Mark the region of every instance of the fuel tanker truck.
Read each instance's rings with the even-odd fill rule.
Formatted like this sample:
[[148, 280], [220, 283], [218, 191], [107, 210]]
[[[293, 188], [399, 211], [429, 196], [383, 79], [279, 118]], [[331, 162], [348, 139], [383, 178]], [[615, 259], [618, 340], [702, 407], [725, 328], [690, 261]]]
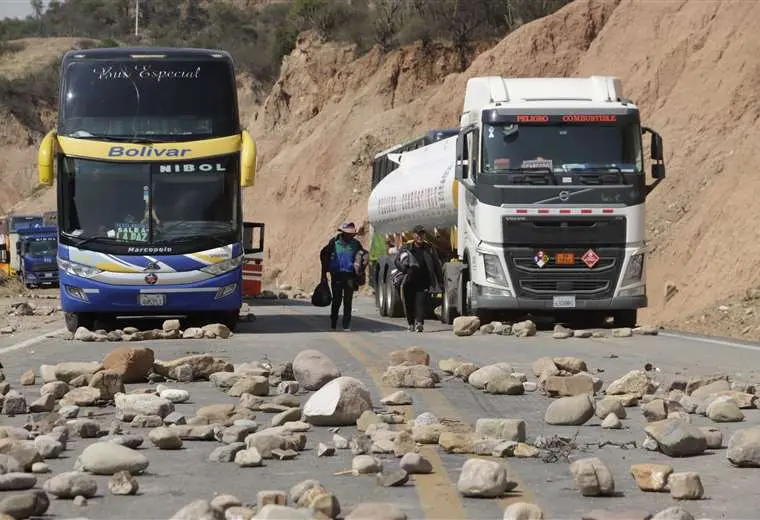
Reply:
[[[380, 316], [400, 317], [403, 313], [399, 289], [392, 284], [395, 256], [415, 225], [425, 226], [444, 266], [444, 286], [431, 307], [440, 305], [440, 321], [449, 324], [459, 315], [477, 315], [483, 321], [501, 314], [511, 316], [549, 314], [567, 319], [602, 320], [611, 316], [617, 326], [636, 326], [637, 310], [647, 306], [645, 271], [645, 201], [655, 186], [665, 178], [662, 137], [654, 130], [641, 126], [639, 108], [622, 94], [621, 81], [616, 77], [556, 78], [509, 78], [491, 76], [473, 78], [467, 81], [459, 127], [432, 131], [375, 155], [368, 209], [371, 236], [370, 279]], [[646, 180], [642, 137], [650, 133], [651, 183]]]

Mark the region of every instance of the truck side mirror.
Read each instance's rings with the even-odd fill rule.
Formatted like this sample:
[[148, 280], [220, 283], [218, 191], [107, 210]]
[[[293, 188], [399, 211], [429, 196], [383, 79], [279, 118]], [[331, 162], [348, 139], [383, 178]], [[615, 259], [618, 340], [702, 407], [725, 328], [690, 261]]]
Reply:
[[256, 146], [250, 134], [245, 130], [243, 130], [242, 134], [240, 166], [240, 179], [242, 187], [247, 187], [253, 185], [255, 179], [256, 165]]
[[666, 177], [666, 169], [664, 163], [664, 153], [662, 137], [656, 132], [650, 128], [643, 127], [641, 132], [651, 134], [650, 152], [650, 156], [653, 161], [651, 168], [651, 175], [655, 182], [647, 186], [647, 195]]
[[54, 166], [55, 150], [57, 142], [57, 135], [55, 130], [51, 130], [43, 139], [40, 144], [38, 151], [38, 180], [40, 186], [52, 186], [54, 179]]
[[651, 153], [651, 158], [658, 161], [663, 161], [663, 145], [661, 136], [657, 132], [652, 132], [651, 137], [651, 143], [650, 147]]

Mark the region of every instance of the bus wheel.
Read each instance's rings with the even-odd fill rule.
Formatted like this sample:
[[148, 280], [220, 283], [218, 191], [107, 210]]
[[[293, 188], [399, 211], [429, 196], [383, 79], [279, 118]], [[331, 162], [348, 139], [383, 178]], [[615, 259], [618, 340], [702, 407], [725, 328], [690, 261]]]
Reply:
[[94, 330], [95, 320], [95, 315], [90, 313], [65, 313], [64, 318], [66, 327], [69, 332], [74, 333], [80, 327], [84, 327], [90, 330]]
[[218, 322], [224, 325], [233, 333], [239, 321], [239, 310], [231, 311], [220, 313]]

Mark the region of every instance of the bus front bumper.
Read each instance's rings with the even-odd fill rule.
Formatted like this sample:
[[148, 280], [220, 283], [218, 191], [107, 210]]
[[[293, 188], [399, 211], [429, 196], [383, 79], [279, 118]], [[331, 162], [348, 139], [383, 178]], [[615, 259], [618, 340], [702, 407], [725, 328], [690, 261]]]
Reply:
[[64, 272], [60, 273], [60, 290], [62, 310], [67, 313], [97, 313], [121, 315], [162, 315], [171, 314], [182, 315], [201, 312], [238, 311], [241, 306], [241, 271], [238, 269], [197, 283], [170, 285], [122, 285], [108, 284], [74, 276]]

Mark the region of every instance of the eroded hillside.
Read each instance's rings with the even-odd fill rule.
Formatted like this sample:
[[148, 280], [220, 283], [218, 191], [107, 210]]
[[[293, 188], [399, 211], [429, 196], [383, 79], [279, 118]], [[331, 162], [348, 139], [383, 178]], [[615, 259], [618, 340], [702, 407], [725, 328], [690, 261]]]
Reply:
[[[576, 1], [553, 15], [521, 27], [490, 50], [481, 53], [465, 73], [456, 73], [451, 52], [444, 47], [408, 48], [382, 56], [374, 52], [355, 60], [352, 48], [319, 43], [306, 37], [287, 59], [279, 82], [250, 124], [261, 145], [261, 160], [257, 186], [247, 192], [246, 217], [265, 221], [269, 227], [269, 266], [283, 269], [282, 279], [309, 286], [317, 275], [316, 252], [341, 220], [365, 221], [371, 156], [389, 145], [408, 139], [430, 128], [455, 126], [467, 79], [477, 75], [534, 76], [607, 74], [622, 77], [626, 94], [640, 104], [645, 122], [663, 133], [669, 177], [652, 196], [647, 218], [652, 253], [648, 267], [650, 307], [643, 317], [653, 322], [684, 324], [688, 317], [713, 308], [718, 300], [740, 294], [760, 281], [755, 256], [758, 247], [757, 206], [752, 202], [758, 181], [748, 168], [757, 134], [760, 41], [752, 36], [751, 24], [760, 18], [760, 5], [754, 2], [685, 0], [668, 2], [608, 1]], [[760, 336], [751, 324], [712, 332]], [[666, 304], [664, 295], [667, 281], [678, 289]]]
[[[372, 155], [383, 149], [432, 128], [456, 126], [467, 78], [478, 75], [539, 76], [615, 75], [622, 78], [626, 95], [640, 104], [645, 122], [664, 135], [668, 176], [651, 197], [647, 216], [651, 255], [648, 266], [650, 305], [644, 319], [713, 333], [760, 337], [752, 301], [736, 304], [734, 316], [717, 310], [719, 302], [732, 309], [746, 290], [760, 283], [755, 255], [758, 249], [757, 205], [752, 202], [759, 181], [751, 172], [751, 150], [758, 136], [760, 44], [750, 27], [760, 16], [760, 3], [739, 1], [677, 0], [659, 3], [628, 0], [578, 0], [553, 15], [523, 26], [492, 48], [481, 51], [466, 71], [458, 72], [459, 61], [454, 49], [444, 44], [410, 46], [384, 54], [376, 49], [360, 56], [355, 47], [323, 42], [311, 32], [301, 36], [294, 51], [285, 59], [279, 80], [262, 104], [241, 81], [241, 104], [247, 125], [257, 140], [260, 157], [257, 184], [245, 192], [245, 218], [267, 223], [267, 270], [283, 281], [309, 289], [317, 279], [317, 252], [341, 220], [365, 221]], [[0, 195], [10, 202], [33, 187], [34, 147], [11, 119], [5, 119], [0, 134], [6, 155], [3, 177], [14, 192]], [[40, 192], [19, 207], [30, 208], [53, 207], [52, 192]], [[666, 284], [676, 287], [667, 303], [664, 296]]]

